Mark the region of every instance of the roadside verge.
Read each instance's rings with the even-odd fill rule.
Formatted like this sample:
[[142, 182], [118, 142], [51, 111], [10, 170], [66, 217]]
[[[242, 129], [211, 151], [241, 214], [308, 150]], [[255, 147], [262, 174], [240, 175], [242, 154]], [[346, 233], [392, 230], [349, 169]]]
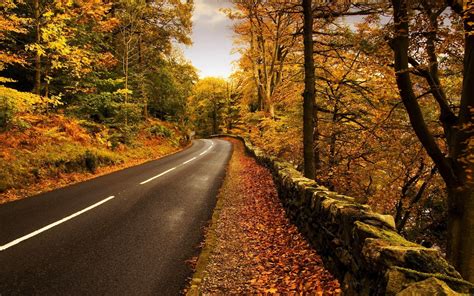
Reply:
[[290, 294], [299, 293], [339, 295], [340, 289], [337, 281], [324, 267], [321, 259], [313, 248], [311, 248], [295, 226], [290, 223], [280, 202], [270, 172], [245, 153], [242, 143], [234, 139], [227, 139], [234, 144], [234, 152], [228, 166], [227, 174], [218, 196], [217, 205], [209, 228], [205, 237], [204, 247], [197, 261], [196, 269], [186, 295], [215, 294], [251, 294], [274, 293]]

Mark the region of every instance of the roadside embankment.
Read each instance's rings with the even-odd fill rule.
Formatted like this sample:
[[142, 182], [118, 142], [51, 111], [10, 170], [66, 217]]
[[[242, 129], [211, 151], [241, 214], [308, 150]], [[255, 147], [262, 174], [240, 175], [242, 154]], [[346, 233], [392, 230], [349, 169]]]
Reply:
[[36, 115], [26, 114], [16, 119], [19, 123], [7, 131], [0, 132], [0, 203], [6, 202], [48, 191], [92, 178], [154, 159], [181, 150], [185, 144], [179, 130], [172, 124], [156, 120], [147, 120], [139, 126], [129, 127], [113, 128], [103, 125], [60, 115]]

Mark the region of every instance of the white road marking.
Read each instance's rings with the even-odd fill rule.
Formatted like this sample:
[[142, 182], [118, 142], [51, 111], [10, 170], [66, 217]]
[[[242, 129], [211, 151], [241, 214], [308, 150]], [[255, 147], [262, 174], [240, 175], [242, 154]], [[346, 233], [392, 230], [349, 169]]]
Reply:
[[[192, 161], [196, 159], [198, 157], [194, 157], [190, 159], [177, 166], [172, 168], [157, 175], [140, 183], [140, 185], [146, 184], [147, 183], [170, 172], [171, 171]], [[214, 146], [214, 142], [211, 142], [211, 146], [210, 146], [204, 151], [199, 154], [201, 156], [205, 154]]]
[[8, 243], [4, 245], [0, 246], [0, 251], [3, 251], [11, 247], [37, 235], [54, 227], [65, 222], [82, 214], [116, 197], [114, 196], [109, 196], [109, 197], [90, 206], [69, 216], [43, 227], [37, 230]]
[[214, 142], [211, 142], [211, 146], [210, 146], [204, 151], [199, 154], [201, 156], [205, 154], [210, 151], [210, 148], [211, 150], [214, 145]]
[[172, 167], [174, 168], [168, 169], [168, 170], [161, 173], [155, 176], [140, 183], [142, 185], [151, 181], [168, 173], [176, 169], [176, 167]]
[[196, 159], [196, 157], [194, 157], [182, 163], [182, 165], [186, 164]]
[[[0, 251], [3, 251], [26, 240], [31, 238], [37, 235], [54, 227], [63, 223], [99, 206], [108, 201], [116, 197], [114, 196], [110, 196], [105, 199], [94, 204], [84, 209], [55, 222], [45, 226], [37, 230], [19, 238], [12, 241], [4, 245], [0, 246]], [[142, 185], [147, 183], [172, 171], [178, 167], [174, 167], [151, 178], [140, 183]], [[198, 155], [203, 155], [209, 151], [215, 145], [211, 141], [211, 146]], [[196, 159], [196, 157], [194, 157], [182, 163], [181, 165], [184, 165]]]

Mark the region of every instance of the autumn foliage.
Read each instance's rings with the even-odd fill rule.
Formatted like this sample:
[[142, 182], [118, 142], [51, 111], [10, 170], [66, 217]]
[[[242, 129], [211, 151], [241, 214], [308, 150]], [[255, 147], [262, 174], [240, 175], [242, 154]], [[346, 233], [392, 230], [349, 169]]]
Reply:
[[176, 47], [177, 43], [189, 44], [192, 4], [175, 1], [118, 1], [96, 0], [69, 1], [51, 0], [16, 1], [0, 1], [0, 186], [1, 202], [29, 195], [88, 178], [97, 173], [102, 173], [172, 152], [187, 144], [189, 127], [186, 122], [186, 104], [197, 76], [196, 71]]
[[234, 7], [225, 11], [234, 22], [235, 48], [241, 55], [237, 69], [230, 79], [238, 87], [235, 91], [240, 110], [238, 123], [231, 131], [223, 124], [225, 116], [218, 120], [218, 131], [236, 133], [247, 137], [268, 154], [291, 162], [308, 177], [339, 193], [355, 197], [358, 202], [369, 204], [380, 212], [394, 215], [397, 230], [408, 238], [429, 247], [442, 248], [451, 262], [468, 279], [472, 281], [474, 248], [473, 150], [474, 46], [472, 1], [368, 1], [268, 1], [234, 0]]
[[204, 278], [199, 290], [205, 294], [276, 294], [340, 295], [339, 284], [323, 266], [322, 261], [313, 248], [309, 246], [296, 227], [290, 223], [280, 203], [271, 174], [267, 169], [257, 164], [255, 160], [245, 154], [242, 143], [236, 140], [231, 140], [234, 145], [234, 153], [231, 159], [226, 179], [219, 196], [221, 207], [214, 232], [208, 233], [208, 241], [214, 236], [216, 241], [204, 272]]

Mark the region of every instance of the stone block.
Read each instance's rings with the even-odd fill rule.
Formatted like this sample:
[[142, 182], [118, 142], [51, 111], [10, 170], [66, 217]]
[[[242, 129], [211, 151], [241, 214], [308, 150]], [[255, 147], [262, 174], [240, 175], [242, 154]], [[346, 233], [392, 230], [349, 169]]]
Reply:
[[429, 279], [418, 282], [412, 284], [400, 292], [395, 295], [400, 296], [431, 296], [435, 295], [442, 296], [456, 296], [461, 294], [452, 290], [446, 283], [434, 277], [427, 278]]

